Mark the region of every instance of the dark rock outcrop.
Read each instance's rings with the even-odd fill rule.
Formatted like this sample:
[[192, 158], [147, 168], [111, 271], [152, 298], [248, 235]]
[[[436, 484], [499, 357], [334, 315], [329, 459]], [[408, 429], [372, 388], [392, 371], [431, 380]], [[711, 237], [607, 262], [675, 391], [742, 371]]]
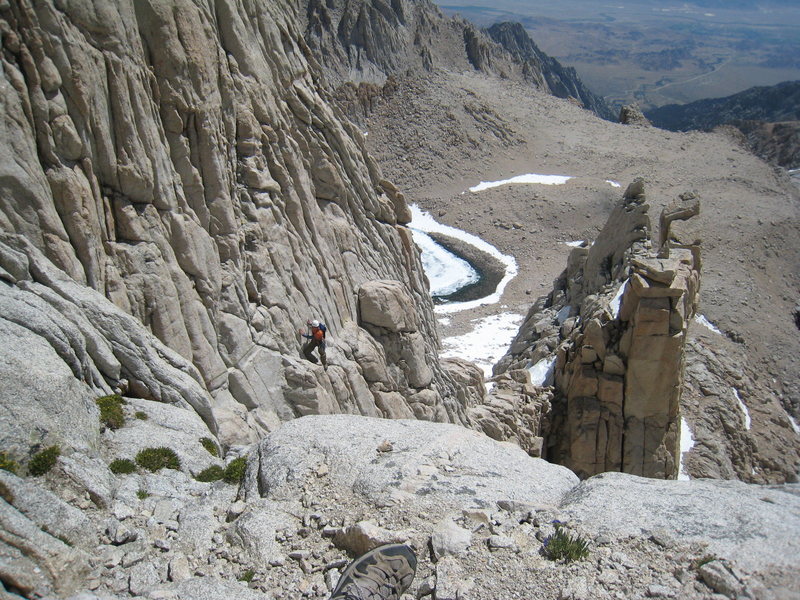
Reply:
[[647, 111], [646, 115], [655, 126], [676, 131], [687, 131], [692, 129], [710, 130], [717, 126], [736, 120], [751, 120], [771, 122], [792, 121], [800, 120], [800, 81], [791, 81], [772, 86], [755, 87], [727, 97], [701, 100], [682, 105], [672, 104], [663, 106]]
[[791, 169], [800, 167], [800, 87], [800, 81], [789, 81], [774, 86], [754, 87], [729, 97], [702, 100], [682, 105], [668, 105], [647, 111], [646, 115], [655, 126], [675, 131], [687, 131], [693, 129], [708, 131], [720, 126], [729, 125], [739, 130], [745, 137], [747, 146], [756, 154], [775, 165]]

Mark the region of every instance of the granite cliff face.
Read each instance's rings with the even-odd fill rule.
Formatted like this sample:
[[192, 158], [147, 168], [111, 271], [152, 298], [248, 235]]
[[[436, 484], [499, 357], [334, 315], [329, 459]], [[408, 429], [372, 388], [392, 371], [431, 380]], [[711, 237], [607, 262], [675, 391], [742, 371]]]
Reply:
[[[134, 366], [111, 332], [80, 320], [78, 292], [52, 289], [56, 270], [111, 301], [107, 304], [83, 291], [98, 312], [124, 321], [137, 330], [137, 344], [156, 347], [154, 355], [180, 369], [191, 382], [176, 395], [190, 398], [225, 445], [253, 441], [283, 421], [308, 413], [354, 412], [376, 416], [403, 416], [459, 422], [464, 416], [453, 400], [453, 386], [436, 359], [436, 333], [418, 253], [404, 224], [411, 218], [401, 193], [383, 177], [364, 149], [360, 134], [329, 105], [317, 64], [298, 29], [300, 6], [289, 1], [263, 3], [244, 0], [206, 4], [149, 2], [88, 4], [14, 2], [1, 8], [3, 56], [0, 221], [3, 232], [4, 296], [19, 308], [2, 316], [19, 328], [9, 339], [33, 334], [49, 344], [96, 396], [117, 389], [135, 397], [174, 401], [172, 393]], [[326, 371], [300, 358], [297, 328], [314, 316], [328, 323], [330, 368]], [[403, 323], [370, 321], [366, 307], [389, 299], [409, 313]], [[62, 313], [76, 330], [33, 326], [34, 302]], [[19, 372], [13, 367], [4, 370], [4, 380]], [[46, 427], [35, 442], [52, 437]], [[28, 451], [21, 437], [11, 445]], [[170, 352], [146, 337], [151, 332]]]

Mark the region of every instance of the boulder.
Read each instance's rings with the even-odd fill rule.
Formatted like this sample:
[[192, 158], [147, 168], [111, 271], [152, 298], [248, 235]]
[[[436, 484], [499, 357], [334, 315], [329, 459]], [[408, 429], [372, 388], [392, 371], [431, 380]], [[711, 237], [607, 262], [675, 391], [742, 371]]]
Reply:
[[630, 536], [648, 536], [662, 530], [668, 531], [675, 542], [683, 544], [704, 544], [706, 553], [736, 565], [747, 573], [780, 568], [800, 576], [800, 570], [794, 558], [800, 550], [800, 540], [797, 535], [800, 528], [800, 486], [793, 484], [782, 486], [757, 486], [735, 481], [698, 480], [689, 482], [671, 482], [639, 477], [621, 473], [604, 473], [587, 479], [566, 496], [561, 506], [565, 516], [574, 520], [591, 535], [604, 534], [614, 541]]
[[385, 280], [377, 280], [362, 284], [358, 291], [360, 319], [363, 323], [382, 328], [394, 333], [405, 332], [416, 332], [418, 328], [418, 320], [412, 299], [407, 293], [405, 288], [399, 281]]
[[[248, 499], [258, 498], [262, 489], [268, 499], [277, 500], [298, 497], [307, 478], [313, 478], [320, 463], [328, 466], [330, 484], [343, 489], [353, 489], [370, 504], [412, 503], [417, 511], [429, 507], [456, 512], [469, 508], [492, 508], [501, 500], [518, 500], [530, 503], [555, 504], [578, 480], [569, 470], [529, 456], [517, 446], [495, 442], [482, 434], [452, 425], [403, 420], [387, 421], [349, 415], [306, 416], [286, 424], [260, 442], [257, 471], [245, 481], [245, 494]], [[387, 439], [392, 445], [393, 451], [381, 454], [377, 449]]]

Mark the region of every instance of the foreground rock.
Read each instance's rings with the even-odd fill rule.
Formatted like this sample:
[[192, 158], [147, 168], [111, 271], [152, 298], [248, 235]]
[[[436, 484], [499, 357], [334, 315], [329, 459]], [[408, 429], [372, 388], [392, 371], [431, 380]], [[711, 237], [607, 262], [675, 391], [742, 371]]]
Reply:
[[[203, 483], [176, 469], [115, 475], [100, 468], [76, 495], [77, 480], [66, 477], [71, 463], [95, 460], [80, 451], [59, 459], [51, 472], [39, 477], [19, 477], [0, 470], [0, 573], [6, 599], [42, 597], [103, 600], [139, 597], [155, 600], [174, 599], [326, 598], [351, 557], [381, 543], [408, 542], [420, 556], [417, 576], [409, 592], [411, 597], [464, 598], [469, 600], [648, 597], [706, 599], [724, 597], [791, 598], [800, 573], [795, 560], [800, 534], [800, 488], [796, 485], [770, 487], [719, 481], [668, 482], [621, 474], [604, 474], [581, 481], [566, 468], [531, 457], [515, 445], [498, 442], [458, 426], [409, 420], [394, 421], [346, 415], [304, 417], [288, 423], [249, 449], [247, 472], [241, 486], [222, 481]], [[588, 557], [569, 564], [548, 559], [543, 552], [548, 538], [559, 528], [588, 543]], [[83, 498], [102, 484], [106, 487], [105, 502], [83, 504]], [[113, 448], [101, 443], [98, 459], [107, 461]], [[169, 424], [152, 424], [168, 440]]]

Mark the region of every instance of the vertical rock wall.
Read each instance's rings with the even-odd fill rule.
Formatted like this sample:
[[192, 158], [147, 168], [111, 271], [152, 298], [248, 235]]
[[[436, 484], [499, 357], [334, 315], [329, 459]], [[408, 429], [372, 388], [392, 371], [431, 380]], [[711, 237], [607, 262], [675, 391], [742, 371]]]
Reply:
[[510, 351], [495, 369], [496, 373], [533, 366], [553, 360], [550, 382], [555, 388], [546, 431], [544, 457], [567, 466], [583, 478], [605, 471], [620, 471], [654, 478], [673, 478], [677, 476], [680, 439], [680, 395], [683, 383], [684, 349], [688, 325], [695, 312], [699, 282], [699, 250], [695, 247], [673, 248], [667, 257], [659, 258], [650, 248], [647, 209], [642, 182], [637, 180], [626, 192], [592, 247], [573, 249], [567, 267], [550, 298], [534, 306]]
[[[308, 413], [345, 412], [391, 416], [378, 400], [387, 392], [408, 411], [440, 420], [461, 421], [451, 382], [437, 363], [434, 319], [417, 251], [404, 224], [410, 219], [402, 194], [383, 179], [366, 152], [359, 133], [328, 104], [326, 90], [297, 26], [301, 19], [296, 1], [276, 0], [69, 2], [20, 0], [0, 3], [3, 69], [0, 75], [0, 231], [24, 238], [69, 277], [103, 294], [196, 368], [204, 387], [213, 398], [214, 417], [225, 443], [248, 441], [284, 420]], [[396, 281], [416, 312], [418, 337], [386, 346], [359, 325], [358, 289], [370, 280]], [[322, 318], [330, 328], [328, 371], [302, 360], [297, 329], [310, 317]], [[124, 368], [121, 373], [102, 372], [105, 386], [127, 388], [129, 395], [156, 396], [146, 383]], [[430, 377], [410, 378], [409, 359], [429, 366]]]

